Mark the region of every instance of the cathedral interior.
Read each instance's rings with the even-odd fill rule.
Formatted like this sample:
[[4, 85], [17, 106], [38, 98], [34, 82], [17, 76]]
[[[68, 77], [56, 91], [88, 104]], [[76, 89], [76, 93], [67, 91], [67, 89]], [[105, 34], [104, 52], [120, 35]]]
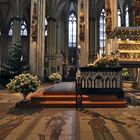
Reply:
[[[111, 140], [140, 140], [140, 61], [140, 0], [0, 0], [0, 140], [33, 140]], [[8, 89], [4, 86], [2, 77], [4, 73], [7, 60], [9, 60], [9, 67], [12, 65], [21, 70], [18, 63], [14, 62], [17, 58], [15, 54], [19, 57], [21, 67], [26, 62], [28, 68], [24, 71], [37, 76], [42, 83], [37, 92], [29, 93], [24, 101], [21, 92], [11, 94]], [[49, 80], [49, 76], [53, 73], [58, 73], [63, 77], [59, 81], [52, 83]], [[96, 62], [100, 62], [100, 60], [106, 60], [107, 67], [94, 68], [87, 66], [92, 66]], [[8, 53], [13, 49], [13, 45], [21, 47], [21, 54], [17, 54], [19, 50]], [[108, 66], [108, 59], [113, 58], [117, 63], [112, 62]], [[12, 60], [8, 59], [11, 55]], [[113, 68], [109, 69], [112, 64]], [[98, 70], [100, 70], [98, 75]]]
[[[127, 68], [129, 72], [129, 79], [131, 80], [138, 81], [139, 73], [139, 49], [140, 45], [139, 41], [140, 29], [139, 31], [140, 19], [140, 0], [115, 0], [111, 1], [107, 0], [98, 1], [94, 0], [90, 0], [86, 2], [79, 0], [51, 0], [40, 1], [34, 0], [1, 0], [0, 3], [0, 72], [3, 68], [3, 64], [8, 54], [8, 51], [13, 44], [20, 42], [22, 46], [23, 59], [27, 61], [30, 67], [30, 72], [39, 76], [41, 80], [45, 80], [51, 73], [56, 72], [60, 73], [65, 78], [73, 76], [79, 60], [80, 66], [85, 66], [90, 63], [93, 63], [96, 59], [114, 54], [119, 60], [123, 67]], [[77, 56], [80, 48], [80, 56]]]

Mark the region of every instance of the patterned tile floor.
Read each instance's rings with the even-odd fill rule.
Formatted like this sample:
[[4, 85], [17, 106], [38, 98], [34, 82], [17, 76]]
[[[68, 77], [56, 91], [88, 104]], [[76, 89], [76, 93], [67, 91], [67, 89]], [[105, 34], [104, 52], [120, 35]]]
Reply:
[[[15, 102], [17, 102], [23, 98], [20, 94], [15, 94], [9, 93], [5, 90], [0, 90], [0, 140], [140, 140], [140, 107], [138, 104], [130, 105], [126, 108], [87, 108], [83, 110], [75, 110], [74, 108], [70, 109], [56, 108], [50, 109], [52, 108], [38, 109], [15, 109], [14, 106]], [[126, 87], [125, 90], [130, 89]], [[129, 90], [132, 96], [131, 90]]]

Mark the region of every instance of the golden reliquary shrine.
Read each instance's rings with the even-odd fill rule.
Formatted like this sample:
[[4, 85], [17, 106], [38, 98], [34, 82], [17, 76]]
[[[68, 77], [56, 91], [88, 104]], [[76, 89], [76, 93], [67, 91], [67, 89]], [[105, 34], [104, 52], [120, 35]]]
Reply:
[[113, 39], [116, 43], [115, 50], [115, 54], [118, 59], [120, 62], [120, 63], [124, 64], [128, 64], [129, 67], [130, 64], [134, 66], [135, 65], [139, 65], [140, 63], [140, 31], [139, 27], [117, 27], [108, 37], [108, 38]]
[[122, 40], [120, 41], [119, 39], [118, 43], [116, 52], [117, 50], [118, 54], [118, 57], [120, 61], [140, 61], [140, 41], [130, 41], [132, 40], [126, 41], [128, 40], [124, 41]]

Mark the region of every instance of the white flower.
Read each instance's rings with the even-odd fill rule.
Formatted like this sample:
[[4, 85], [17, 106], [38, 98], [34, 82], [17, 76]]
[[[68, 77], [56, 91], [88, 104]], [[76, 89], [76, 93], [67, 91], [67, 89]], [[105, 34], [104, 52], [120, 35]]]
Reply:
[[38, 86], [40, 85], [40, 82], [37, 76], [34, 76], [28, 73], [29, 74], [21, 74], [17, 76], [15, 76], [15, 78], [9, 81], [11, 82], [6, 85], [9, 90], [13, 92], [19, 92], [28, 94], [28, 93], [36, 91]]
[[58, 73], [52, 73], [49, 77], [50, 80], [52, 81], [61, 80], [61, 75]]

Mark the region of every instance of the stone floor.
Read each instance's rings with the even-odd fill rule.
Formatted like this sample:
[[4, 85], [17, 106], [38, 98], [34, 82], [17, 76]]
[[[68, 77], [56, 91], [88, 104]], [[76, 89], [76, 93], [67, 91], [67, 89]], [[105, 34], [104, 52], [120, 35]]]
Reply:
[[[139, 140], [140, 138], [140, 91], [138, 90], [132, 89], [130, 83], [125, 83], [124, 86], [125, 93], [126, 98], [130, 99], [129, 104], [127, 108], [86, 108], [83, 110], [76, 110], [73, 108], [56, 108], [50, 109], [52, 108], [38, 109], [15, 109], [14, 106], [16, 102], [22, 100], [22, 96], [16, 92], [16, 94], [8, 93], [7, 89], [0, 90], [0, 140], [59, 140]], [[44, 84], [41, 88], [45, 88]]]

